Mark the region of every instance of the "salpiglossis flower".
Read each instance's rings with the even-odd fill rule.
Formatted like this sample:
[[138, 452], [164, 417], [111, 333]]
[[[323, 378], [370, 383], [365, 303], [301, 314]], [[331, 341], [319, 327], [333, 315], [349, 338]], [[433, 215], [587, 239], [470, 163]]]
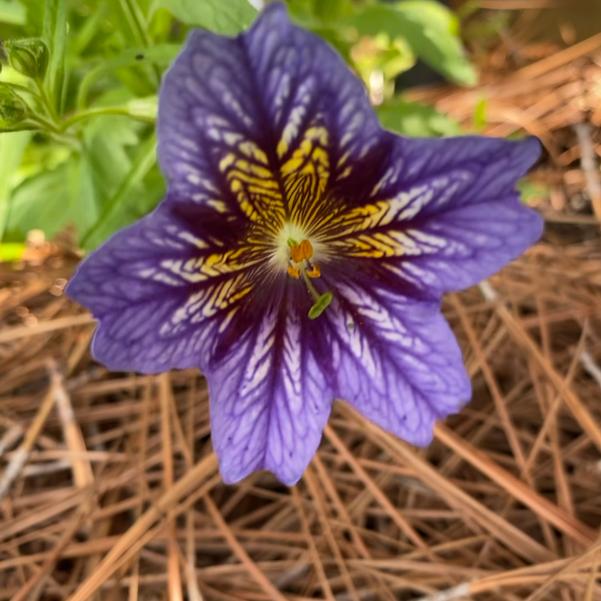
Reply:
[[460, 350], [440, 311], [441, 294], [469, 286], [497, 271], [541, 236], [541, 218], [521, 204], [514, 185], [539, 155], [539, 143], [531, 139], [515, 142], [479, 137], [434, 140], [406, 139], [381, 130], [361, 84], [326, 42], [291, 24], [282, 4], [271, 4], [248, 31], [233, 39], [195, 30], [163, 81], [159, 104], [159, 162], [168, 181], [168, 195], [153, 213], [117, 234], [84, 261], [70, 283], [67, 293], [91, 310], [100, 322], [91, 347], [96, 358], [111, 369], [152, 373], [175, 368], [199, 367], [208, 380], [213, 441], [224, 481], [235, 482], [257, 469], [271, 470], [284, 484], [297, 481], [317, 448], [335, 397], [349, 402], [371, 420], [409, 442], [424, 446], [431, 441], [434, 421], [459, 410], [472, 394]]

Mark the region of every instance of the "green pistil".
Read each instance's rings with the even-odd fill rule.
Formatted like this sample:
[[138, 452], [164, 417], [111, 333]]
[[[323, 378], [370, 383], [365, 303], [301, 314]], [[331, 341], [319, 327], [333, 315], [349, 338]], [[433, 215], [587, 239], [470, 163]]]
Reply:
[[326, 310], [333, 300], [333, 296], [332, 292], [328, 291], [320, 296], [312, 306], [307, 314], [310, 319], [316, 319]]
[[287, 239], [287, 243], [290, 248], [292, 248], [296, 246], [298, 246], [298, 242], [294, 239], [290, 237]]
[[308, 313], [308, 317], [311, 319], [316, 319], [327, 309], [333, 300], [333, 296], [332, 292], [328, 291], [320, 295], [313, 283], [303, 270], [303, 279], [312, 298], [313, 298], [314, 302]]

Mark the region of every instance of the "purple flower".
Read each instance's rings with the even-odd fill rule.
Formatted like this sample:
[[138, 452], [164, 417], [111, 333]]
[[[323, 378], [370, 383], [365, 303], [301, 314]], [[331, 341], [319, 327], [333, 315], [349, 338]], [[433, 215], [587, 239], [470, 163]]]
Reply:
[[376, 424], [412, 443], [426, 446], [431, 440], [434, 421], [458, 411], [470, 397], [470, 385], [457, 344], [439, 309], [442, 293], [467, 287], [502, 268], [541, 236], [541, 218], [521, 204], [514, 185], [540, 154], [537, 140], [515, 142], [479, 137], [414, 141], [381, 130], [361, 84], [326, 43], [290, 23], [282, 5], [270, 4], [250, 30], [233, 39], [195, 30], [164, 80], [159, 101], [159, 161], [170, 185], [167, 196], [153, 213], [115, 235], [82, 263], [68, 288], [69, 295], [90, 309], [100, 322], [92, 346], [93, 355], [110, 369], [152, 373], [175, 368], [200, 367], [209, 384], [213, 441], [225, 482], [236, 482], [258, 468], [271, 470], [284, 484], [296, 483], [316, 450], [335, 398], [345, 399]]

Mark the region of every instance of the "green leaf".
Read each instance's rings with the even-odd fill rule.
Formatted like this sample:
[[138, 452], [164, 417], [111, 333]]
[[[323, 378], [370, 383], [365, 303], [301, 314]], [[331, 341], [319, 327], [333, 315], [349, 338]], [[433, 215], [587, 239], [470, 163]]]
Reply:
[[379, 4], [367, 6], [353, 17], [344, 21], [356, 29], [360, 35], [376, 35], [384, 32], [392, 38], [403, 37], [417, 55], [434, 69], [459, 84], [472, 85], [477, 81], [476, 73], [466, 56], [458, 34], [458, 23], [452, 12], [433, 0], [408, 0], [388, 5]]
[[[86, 224], [86, 227], [78, 230], [82, 247], [92, 250], [117, 230], [125, 226], [150, 211], [162, 196], [164, 188], [162, 178], [158, 177], [149, 184], [145, 179], [156, 163], [156, 140], [153, 133], [141, 139], [139, 133], [140, 125], [128, 119], [116, 117], [101, 117], [90, 123], [85, 132], [87, 155], [96, 196], [97, 211], [94, 220]], [[135, 149], [132, 158], [130, 149]]]
[[99, 194], [100, 198], [107, 198], [111, 196], [118, 184], [127, 174], [131, 165], [131, 161], [128, 150], [139, 144], [140, 139], [137, 132], [139, 126], [126, 118], [103, 116], [91, 120], [84, 131], [84, 141], [86, 149], [86, 157], [92, 169], [95, 187]]
[[351, 0], [287, 0], [287, 6], [290, 13], [294, 20], [300, 24], [311, 29], [318, 26], [330, 25], [336, 26], [339, 19], [349, 17], [355, 10], [354, 6]]
[[65, 0], [46, 0], [45, 4], [43, 36], [47, 44], [49, 50], [50, 60], [46, 75], [46, 82], [55, 106], [59, 113], [62, 100], [62, 91], [64, 82], [65, 72], [64, 68], [65, 62], [65, 54], [67, 27]]
[[75, 157], [51, 171], [46, 171], [29, 178], [14, 191], [10, 203], [10, 212], [8, 217], [6, 239], [14, 241], [23, 241], [31, 229], [42, 229], [48, 238], [52, 238], [69, 224], [79, 229], [96, 218], [97, 211], [92, 187], [89, 183], [89, 175], [85, 170], [86, 166], [81, 157]]
[[0, 22], [2, 23], [14, 25], [24, 25], [26, 22], [26, 13], [25, 8], [19, 0], [0, 0]]
[[[121, 181], [117, 189], [104, 203], [100, 215], [93, 225], [84, 233], [81, 239], [81, 246], [87, 250], [95, 248], [113, 233], [151, 210], [159, 200], [162, 189], [153, 191], [146, 187], [140, 187], [143, 181], [156, 162], [156, 140], [153, 134], [141, 146], [134, 161], [125, 177]], [[133, 201], [137, 195], [138, 202]]]
[[47, 168], [36, 172], [15, 189], [10, 199], [7, 229], [7, 241], [23, 241], [30, 229], [41, 229], [49, 239], [68, 227], [73, 227], [79, 240], [85, 239], [85, 248], [94, 248], [114, 232], [150, 211], [162, 196], [164, 185], [156, 167], [155, 140], [152, 134], [141, 140], [139, 132], [146, 129], [135, 121], [121, 117], [106, 116], [93, 119], [83, 132], [83, 153], [74, 153], [55, 168]]
[[412, 137], [428, 137], [460, 135], [462, 133], [458, 124], [432, 107], [409, 101], [400, 98], [396, 98], [376, 108], [377, 114], [383, 127], [393, 132]]
[[287, 6], [290, 16], [296, 23], [303, 27], [311, 29], [322, 24], [315, 15], [314, 10], [314, 4], [313, 0], [287, 0]]
[[350, 54], [351, 46], [344, 31], [340, 28], [339, 23], [342, 18], [348, 18], [353, 11], [353, 7], [350, 0], [287, 0], [287, 7], [292, 21], [302, 27], [311, 31], [332, 45], [347, 62], [352, 63]]
[[348, 0], [313, 0], [315, 14], [324, 21], [333, 21], [352, 11], [352, 7], [351, 2]]
[[39, 36], [39, 35], [43, 34], [43, 29], [45, 6], [46, 0], [28, 0], [25, 4], [27, 31], [29, 35]]
[[155, 64], [164, 68], [170, 64], [181, 50], [181, 44], [160, 44], [146, 49], [140, 48], [133, 48], [127, 49], [110, 58], [105, 57], [95, 66], [89, 69], [81, 81], [77, 95], [77, 108], [86, 108], [93, 87], [104, 77], [108, 74], [112, 74], [123, 68], [130, 67], [138, 68], [145, 64]]
[[246, 0], [155, 0], [152, 11], [163, 8], [168, 10], [181, 21], [189, 25], [200, 27], [220, 34], [231, 35], [238, 34], [252, 23], [257, 13], [256, 9]]
[[9, 212], [9, 199], [12, 192], [18, 181], [16, 172], [22, 160], [26, 147], [30, 140], [32, 135], [30, 132], [16, 132], [14, 133], [6, 133], [0, 134], [0, 240], [2, 240]]

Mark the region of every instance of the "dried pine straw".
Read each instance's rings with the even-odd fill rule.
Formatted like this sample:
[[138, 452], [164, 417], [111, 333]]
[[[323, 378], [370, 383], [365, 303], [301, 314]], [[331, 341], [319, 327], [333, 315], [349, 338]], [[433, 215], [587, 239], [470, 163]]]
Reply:
[[425, 90], [420, 93], [463, 121], [471, 116], [469, 102], [487, 93], [491, 134], [507, 135], [520, 128], [542, 136], [550, 155], [533, 176], [550, 190], [538, 203], [550, 221], [545, 241], [486, 284], [448, 298], [444, 308], [463, 346], [474, 385], [473, 401], [458, 415], [437, 426], [435, 442], [427, 450], [414, 449], [368, 423], [342, 403], [337, 404], [319, 452], [298, 486], [288, 490], [266, 474], [254, 475], [236, 487], [222, 485], [210, 444], [206, 386], [197, 371], [183, 371], [152, 377], [108, 373], [90, 360], [88, 350], [93, 320], [63, 297], [62, 288], [74, 265], [74, 256], [54, 244], [32, 249], [24, 266], [0, 266], [0, 600], [129, 600], [212, 601], [408, 599], [439, 601], [470, 599], [589, 601], [601, 598], [601, 249], [598, 222], [587, 203], [580, 206], [574, 199], [595, 200], [599, 157], [599, 99], [581, 78], [601, 82], [601, 38], [576, 44], [506, 75], [492, 70], [480, 91]]

